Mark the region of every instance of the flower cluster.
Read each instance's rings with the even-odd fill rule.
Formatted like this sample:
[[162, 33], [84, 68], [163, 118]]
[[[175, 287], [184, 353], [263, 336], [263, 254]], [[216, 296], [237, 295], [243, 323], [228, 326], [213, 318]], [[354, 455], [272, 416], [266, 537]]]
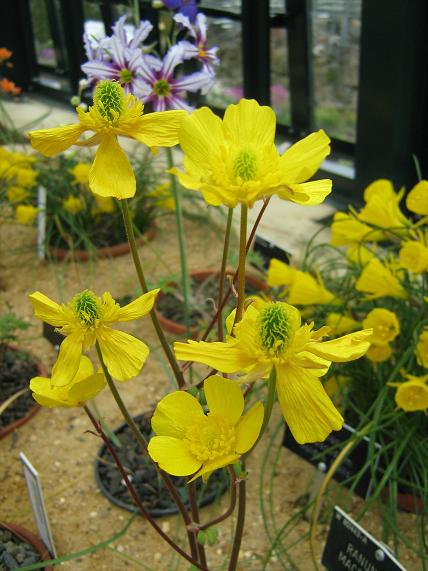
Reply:
[[[216, 54], [217, 48], [207, 46], [207, 26], [206, 17], [200, 13], [194, 15], [185, 11], [177, 14], [172, 22], [189, 37], [173, 45], [160, 57], [152, 53], [153, 46], [144, 43], [153, 29], [151, 22], [143, 21], [131, 33], [126, 25], [126, 16], [122, 16], [113, 27], [113, 36], [94, 39], [85, 34], [84, 41], [88, 61], [82, 65], [82, 69], [91, 85], [103, 79], [115, 80], [122, 86], [127, 94], [131, 94], [145, 102], [150, 102], [154, 110], [179, 109], [191, 110], [192, 108], [186, 101], [186, 92], [197, 92], [206, 93], [215, 81], [215, 67], [219, 62]], [[187, 60], [193, 60], [200, 69], [188, 74], [184, 73], [180, 67]]]
[[[19, 88], [14, 82], [4, 76], [0, 78], [0, 92], [1, 92], [15, 96], [20, 94], [22, 90], [20, 86]], [[13, 54], [10, 50], [5, 47], [0, 47], [0, 66], [3, 66], [4, 64], [9, 67], [12, 67], [12, 65], [9, 61]], [[0, 75], [2, 75], [1, 71]]]

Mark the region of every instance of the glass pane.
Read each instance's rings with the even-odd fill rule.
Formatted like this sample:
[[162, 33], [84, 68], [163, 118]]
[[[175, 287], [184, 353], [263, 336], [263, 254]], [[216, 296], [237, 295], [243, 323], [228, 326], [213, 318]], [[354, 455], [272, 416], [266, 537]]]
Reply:
[[44, 0], [30, 0], [30, 8], [32, 24], [33, 27], [36, 58], [38, 64], [55, 68], [58, 64], [55, 51], [54, 42], [51, 33], [46, 5]]
[[271, 104], [277, 115], [277, 123], [287, 125], [290, 123], [290, 108], [289, 85], [288, 52], [286, 29], [277, 29], [271, 29]]
[[202, 12], [204, 11], [204, 8], [208, 8], [225, 11], [232, 12], [236, 14], [241, 14], [241, 0], [202, 0], [198, 5], [198, 10]]
[[214, 86], [207, 95], [207, 104], [223, 108], [229, 104], [237, 101], [242, 97], [243, 93], [242, 62], [242, 32], [240, 23], [226, 18], [208, 18], [208, 30], [207, 34], [209, 46], [219, 46], [219, 51], [220, 65], [216, 67], [217, 78]]
[[312, 6], [313, 56], [314, 89], [315, 99], [315, 123], [318, 128], [324, 128], [330, 135], [340, 139], [353, 142], [356, 137], [356, 125], [359, 58], [359, 47], [361, 20], [361, 0], [313, 0]]

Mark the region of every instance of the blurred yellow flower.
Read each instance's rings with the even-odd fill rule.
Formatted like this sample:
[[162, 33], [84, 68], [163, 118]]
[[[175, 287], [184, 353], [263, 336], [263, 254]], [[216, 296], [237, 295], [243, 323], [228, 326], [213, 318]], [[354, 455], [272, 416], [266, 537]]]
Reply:
[[376, 256], [375, 250], [367, 247], [363, 244], [358, 243], [353, 245], [349, 246], [346, 252], [346, 256], [349, 261], [361, 266], [365, 266], [370, 260]]
[[87, 357], [81, 356], [80, 363], [77, 371], [70, 383], [65, 386], [52, 386], [51, 379], [44, 377], [35, 377], [31, 379], [29, 388], [32, 392], [32, 396], [40, 405], [51, 408], [56, 407], [74, 407], [83, 406], [85, 402], [95, 397], [105, 386], [106, 382], [104, 376], [101, 372], [95, 373], [91, 362]]
[[425, 216], [428, 215], [428, 180], [421, 180], [411, 189], [406, 198], [406, 205], [409, 210], [417, 214]]
[[400, 331], [400, 324], [395, 313], [385, 308], [375, 308], [369, 312], [367, 316], [363, 321], [363, 328], [373, 328], [373, 334], [370, 341], [374, 344], [381, 345], [385, 345], [396, 338]]
[[96, 196], [96, 205], [95, 210], [96, 208], [97, 213], [107, 213], [109, 214], [114, 212], [115, 210], [115, 205], [113, 199], [110, 197], [106, 197]]
[[[101, 80], [96, 87], [94, 97], [94, 104], [86, 113], [79, 106], [77, 110], [79, 123], [62, 127], [33, 131], [29, 133], [30, 141], [34, 148], [46, 156], [53, 156], [64, 151], [73, 145], [89, 146], [99, 144], [95, 159], [89, 171], [89, 188], [96, 194], [107, 197], [111, 196], [120, 199], [133, 197], [137, 188], [134, 172], [127, 156], [117, 142], [117, 136], [131, 137], [148, 146], [172, 146], [178, 143], [178, 131], [186, 112], [181, 110], [164, 111], [143, 115], [144, 104], [132, 95], [127, 95], [119, 83], [108, 80]], [[89, 130], [96, 133], [89, 140], [79, 142], [80, 135]]]
[[290, 147], [281, 157], [274, 144], [276, 120], [274, 111], [269, 107], [259, 105], [255, 100], [241, 99], [239, 103], [229, 105], [222, 120], [207, 107], [203, 107], [195, 111], [183, 121], [179, 134], [180, 145], [184, 153], [184, 173], [176, 169], [172, 170], [184, 187], [201, 192], [206, 202], [216, 206], [223, 204], [229, 207], [235, 207], [239, 202], [251, 207], [256, 201], [275, 194], [281, 198], [305, 205], [320, 204], [331, 191], [331, 180], [322, 180], [307, 182], [315, 173], [330, 151], [330, 140], [323, 130], [311, 134]]
[[392, 350], [389, 344], [380, 345], [373, 343], [370, 347], [365, 356], [371, 361], [375, 363], [387, 361], [392, 355]]
[[18, 203], [23, 201], [27, 199], [29, 195], [29, 191], [25, 189], [18, 186], [12, 186], [8, 188], [7, 194], [8, 200], [12, 203]]
[[29, 205], [19, 205], [16, 209], [16, 219], [18, 223], [28, 225], [32, 224], [37, 215], [38, 211], [36, 207]]
[[273, 258], [270, 261], [267, 273], [266, 282], [268, 286], [273, 287], [283, 285], [290, 285], [294, 279], [296, 274], [299, 270], [291, 267], [287, 264], [277, 259]]
[[25, 168], [18, 168], [13, 170], [13, 174], [17, 185], [21, 187], [30, 188], [34, 185], [38, 175], [37, 171], [31, 169]]
[[366, 190], [365, 195], [366, 204], [358, 214], [358, 218], [361, 222], [369, 224], [385, 229], [394, 229], [399, 231], [409, 226], [409, 222], [400, 209], [398, 204], [402, 197], [402, 193], [395, 194], [391, 181], [381, 179], [373, 182]]
[[368, 299], [374, 299], [388, 296], [406, 298], [407, 295], [405, 290], [396, 276], [376, 258], [373, 258], [364, 268], [356, 283], [356, 289], [361, 292], [368, 293]]
[[194, 474], [192, 481], [201, 475], [205, 481], [213, 471], [238, 461], [241, 455], [250, 450], [256, 441], [262, 425], [264, 413], [262, 404], [257, 402], [244, 414], [244, 399], [239, 384], [232, 380], [218, 376], [211, 376], [204, 381], [204, 391], [209, 411], [208, 416], [197, 399], [185, 391], [176, 391], [167, 395], [158, 404], [152, 418], [152, 427], [155, 435], [149, 442], [148, 451], [152, 459], [159, 464], [160, 468], [175, 476], [184, 476]]
[[226, 322], [229, 334], [225, 342], [198, 342], [190, 340], [186, 343], [175, 342], [174, 347], [178, 360], [188, 360], [203, 363], [225, 373], [243, 372], [245, 381], [267, 378], [275, 367], [278, 397], [284, 417], [297, 442], [302, 443], [322, 441], [334, 430], [339, 430], [343, 424], [343, 419], [327, 395], [319, 379], [327, 372], [332, 362], [345, 362], [355, 360], [365, 354], [370, 344], [368, 340], [373, 330], [360, 331], [333, 340], [322, 342], [328, 328], [313, 331], [313, 323], [301, 325], [300, 312], [292, 306], [281, 302], [267, 302], [257, 299], [248, 306], [241, 321], [235, 325], [231, 336], [235, 312], [231, 313]]
[[169, 182], [165, 182], [155, 187], [151, 193], [149, 193], [149, 196], [156, 198], [156, 204], [161, 208], [172, 211], [175, 211], [176, 207], [175, 201], [170, 191], [171, 183]]
[[72, 214], [76, 214], [84, 210], [84, 205], [82, 201], [79, 197], [73, 195], [69, 195], [63, 202], [63, 209]]
[[428, 374], [421, 377], [419, 377], [409, 374], [405, 376], [408, 380], [401, 383], [390, 382], [388, 385], [397, 388], [395, 399], [397, 406], [407, 412], [424, 411], [428, 410], [428, 387], [427, 383], [428, 379]]
[[423, 244], [421, 242], [412, 240], [404, 242], [400, 251], [400, 265], [410, 272], [417, 273], [421, 273], [428, 270], [428, 248]]
[[60, 333], [66, 337], [61, 344], [58, 358], [53, 368], [51, 381], [53, 386], [67, 386], [76, 375], [83, 350], [87, 350], [98, 342], [107, 368], [110, 374], [120, 382], [130, 379], [139, 373], [149, 354], [149, 349], [143, 342], [126, 333], [112, 329], [112, 324], [138, 319], [148, 314], [152, 308], [159, 289], [155, 289], [139, 297], [129, 304], [121, 308], [107, 291], [100, 298], [91, 291], [86, 290], [78, 294], [66, 305], [56, 303], [40, 292], [29, 295], [36, 317], [57, 328]]
[[428, 329], [426, 329], [420, 334], [416, 349], [417, 363], [423, 367], [428, 369]]
[[81, 185], [85, 187], [89, 187], [89, 174], [91, 167], [91, 165], [87, 163], [77, 163], [70, 171], [74, 178], [76, 183]]
[[326, 325], [330, 328], [333, 335], [340, 335], [351, 332], [356, 330], [361, 329], [361, 324], [349, 316], [343, 314], [332, 312], [327, 315], [326, 320]]
[[334, 219], [331, 228], [332, 235], [331, 240], [331, 244], [334, 246], [340, 246], [349, 245], [358, 242], [376, 241], [382, 238], [383, 234], [358, 220], [352, 215], [342, 212], [336, 212], [334, 215]]

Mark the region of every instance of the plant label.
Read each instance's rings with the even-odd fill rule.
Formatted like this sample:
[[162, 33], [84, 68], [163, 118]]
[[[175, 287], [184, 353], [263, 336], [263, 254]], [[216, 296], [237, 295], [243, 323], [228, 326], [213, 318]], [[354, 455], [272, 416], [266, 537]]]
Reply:
[[385, 545], [375, 539], [339, 507], [335, 506], [322, 558], [322, 564], [330, 571], [406, 571]]
[[[297, 443], [292, 435], [290, 430], [286, 429], [284, 438], [283, 445], [318, 468], [322, 472], [327, 472], [329, 468], [336, 458], [342, 449], [344, 444], [356, 433], [355, 429], [345, 424], [340, 431], [333, 431], [328, 438], [323, 442], [301, 445]], [[372, 474], [378, 470], [379, 455], [376, 455], [376, 460], [372, 466], [367, 466], [367, 462], [369, 455], [370, 438], [365, 437], [357, 443], [335, 471], [334, 478], [337, 482], [342, 482], [349, 487], [354, 484], [355, 476], [361, 472], [357, 482], [353, 488], [356, 493], [365, 499], [369, 496], [371, 491]], [[381, 446], [375, 442], [374, 446], [379, 450]]]
[[50, 554], [57, 558], [57, 554], [52, 535], [46, 510], [44, 500], [39, 474], [27, 458], [24, 453], [18, 454], [23, 465], [25, 478], [31, 504], [41, 540], [50, 553]]

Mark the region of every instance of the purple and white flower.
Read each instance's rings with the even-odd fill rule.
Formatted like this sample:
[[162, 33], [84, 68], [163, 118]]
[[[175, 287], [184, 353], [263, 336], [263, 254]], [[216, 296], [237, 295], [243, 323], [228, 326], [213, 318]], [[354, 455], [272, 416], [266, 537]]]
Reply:
[[196, 0], [163, 0], [163, 3], [166, 8], [173, 10], [178, 10], [178, 12], [189, 18], [190, 22], [195, 22], [197, 11]]
[[179, 43], [183, 47], [185, 59], [198, 59], [202, 64], [204, 69], [208, 71], [214, 72], [214, 66], [219, 64], [219, 59], [217, 56], [218, 46], [209, 48], [207, 44], [207, 19], [204, 13], [198, 13], [193, 25], [189, 18], [181, 13], [174, 15], [174, 20], [183, 28], [188, 30], [189, 34], [193, 39], [194, 43], [184, 40]]

